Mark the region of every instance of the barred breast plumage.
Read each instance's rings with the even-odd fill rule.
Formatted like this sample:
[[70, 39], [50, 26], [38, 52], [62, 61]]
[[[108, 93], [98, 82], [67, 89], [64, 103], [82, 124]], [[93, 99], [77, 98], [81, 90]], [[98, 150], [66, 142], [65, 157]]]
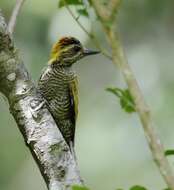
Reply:
[[55, 121], [59, 128], [67, 143], [70, 144], [70, 142], [74, 143], [75, 126], [76, 116], [76, 112], [77, 108], [75, 108], [77, 103], [75, 100], [77, 101], [77, 98], [74, 98], [74, 90], [77, 94], [77, 78], [75, 73], [68, 67], [63, 67], [60, 65], [56, 65], [56, 67], [53, 63], [52, 65], [48, 65], [44, 70], [42, 74], [38, 83], [38, 89], [47, 102], [48, 107]]

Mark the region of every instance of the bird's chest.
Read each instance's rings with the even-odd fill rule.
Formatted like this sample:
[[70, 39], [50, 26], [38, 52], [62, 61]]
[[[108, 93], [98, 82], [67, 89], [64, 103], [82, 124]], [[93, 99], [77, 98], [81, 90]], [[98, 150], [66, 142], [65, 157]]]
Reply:
[[57, 75], [52, 75], [52, 77], [50, 77], [50, 83], [49, 81], [50, 86], [48, 87], [52, 90], [48, 90], [53, 93], [52, 94], [49, 100], [49, 104], [51, 107], [51, 109], [54, 109], [54, 113], [56, 116], [57, 117], [61, 118], [65, 118], [69, 117], [70, 114], [72, 109], [72, 102], [70, 89], [71, 83], [73, 83], [76, 79], [77, 81], [77, 76], [72, 72], [59, 72], [55, 74]]
[[51, 82], [50, 82], [52, 90], [53, 90], [55, 94], [63, 100], [67, 98], [65, 97], [69, 95], [69, 94], [71, 83], [72, 83], [77, 80], [77, 77], [75, 73], [73, 72], [62, 71], [60, 72], [59, 70], [59, 72], [55, 74], [51, 77], [50, 78]]

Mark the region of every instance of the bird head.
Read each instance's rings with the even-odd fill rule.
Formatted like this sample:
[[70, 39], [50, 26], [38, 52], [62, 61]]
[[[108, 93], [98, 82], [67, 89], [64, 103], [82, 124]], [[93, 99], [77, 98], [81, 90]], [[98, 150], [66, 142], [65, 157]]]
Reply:
[[73, 37], [62, 37], [58, 42], [54, 44], [51, 53], [51, 57], [49, 63], [51, 64], [53, 63], [62, 65], [66, 66], [70, 66], [77, 61], [82, 58], [89, 55], [92, 55], [100, 53], [99, 51], [96, 51], [88, 49], [83, 47], [79, 40]]

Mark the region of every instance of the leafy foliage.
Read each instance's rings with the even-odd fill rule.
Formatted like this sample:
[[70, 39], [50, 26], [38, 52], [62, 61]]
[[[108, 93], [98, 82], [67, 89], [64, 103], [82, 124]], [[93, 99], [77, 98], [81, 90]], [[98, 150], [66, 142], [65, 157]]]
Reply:
[[135, 108], [135, 104], [133, 99], [128, 89], [125, 89], [123, 90], [119, 88], [107, 88], [106, 90], [112, 93], [117, 96], [120, 100], [120, 104], [123, 110], [127, 112], [127, 113], [131, 113], [136, 111]]
[[59, 7], [60, 8], [65, 6], [66, 5], [83, 5], [83, 1], [81, 0], [60, 0], [58, 5]]
[[[82, 16], [89, 17], [88, 10], [87, 12], [86, 6], [83, 1], [84, 0], [60, 0], [58, 4], [58, 7], [61, 8], [67, 5], [67, 6], [71, 5], [76, 6], [76, 9], [79, 15]], [[89, 4], [90, 6], [90, 1]]]
[[73, 187], [72, 185], [72, 190], [89, 190], [89, 188], [83, 186], [75, 185]]
[[174, 155], [174, 150], [172, 149], [167, 150], [165, 152], [165, 156], [169, 156]]
[[[147, 190], [145, 187], [137, 185], [134, 186], [129, 189], [130, 190]], [[124, 190], [120, 188], [118, 189], [115, 190]], [[165, 189], [168, 190], [170, 189]]]
[[146, 188], [138, 185], [136, 185], [132, 187], [131, 186], [130, 190], [148, 190]]
[[88, 17], [89, 15], [86, 9], [84, 8], [80, 8], [82, 9], [77, 9], [77, 13], [78, 11], [79, 15], [84, 15], [82, 16]]

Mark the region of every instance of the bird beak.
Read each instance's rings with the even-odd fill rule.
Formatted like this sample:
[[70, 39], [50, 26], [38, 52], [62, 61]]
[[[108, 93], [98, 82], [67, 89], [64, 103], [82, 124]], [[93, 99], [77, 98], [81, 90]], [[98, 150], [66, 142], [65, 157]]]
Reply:
[[86, 48], [84, 48], [83, 51], [83, 55], [85, 56], [92, 55], [100, 53], [100, 51], [91, 50]]

